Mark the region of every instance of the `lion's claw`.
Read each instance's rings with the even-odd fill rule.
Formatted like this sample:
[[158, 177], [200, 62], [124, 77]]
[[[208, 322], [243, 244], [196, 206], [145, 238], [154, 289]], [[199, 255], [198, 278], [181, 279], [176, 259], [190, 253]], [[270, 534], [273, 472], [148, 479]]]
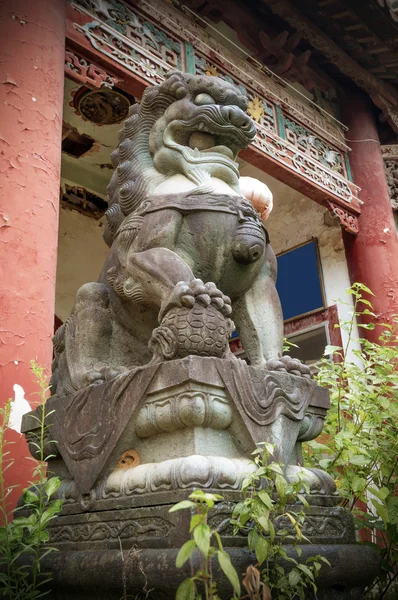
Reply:
[[87, 372], [84, 377], [85, 385], [99, 385], [116, 377], [128, 370], [128, 367], [116, 367], [104, 366], [96, 370], [92, 370]]
[[284, 371], [297, 376], [302, 376], [308, 378], [312, 378], [312, 376], [310, 368], [298, 359], [286, 355], [277, 358], [269, 359], [266, 364], [267, 368], [271, 371]]
[[190, 282], [180, 282], [174, 287], [169, 296], [162, 306], [159, 315], [159, 322], [161, 322], [163, 317], [167, 311], [174, 307], [183, 306], [190, 308], [197, 302], [206, 307], [212, 304], [225, 316], [229, 316], [232, 311], [231, 302], [230, 298], [222, 293], [212, 281], [205, 284], [201, 279], [195, 279]]

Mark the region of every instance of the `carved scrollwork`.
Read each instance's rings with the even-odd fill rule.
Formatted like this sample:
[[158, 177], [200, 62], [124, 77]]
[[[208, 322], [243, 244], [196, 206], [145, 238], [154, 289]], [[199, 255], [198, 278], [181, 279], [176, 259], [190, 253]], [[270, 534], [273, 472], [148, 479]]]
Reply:
[[336, 205], [329, 201], [328, 205], [330, 211], [332, 215], [340, 224], [343, 229], [352, 234], [356, 235], [359, 231], [358, 220], [356, 216], [350, 213], [343, 208]]
[[[306, 515], [302, 531], [304, 536], [308, 538], [312, 543], [331, 539], [346, 540], [353, 537], [352, 524], [350, 520], [349, 515], [345, 510], [339, 507], [320, 510], [318, 507], [311, 507], [306, 510]], [[209, 517], [209, 526], [223, 536], [233, 536], [233, 528], [230, 522], [232, 514], [233, 505], [228, 503], [222, 503], [213, 510]], [[276, 530], [285, 529], [293, 532], [294, 528], [291, 522], [287, 517], [280, 515], [275, 519], [274, 524]], [[289, 509], [294, 512], [298, 508], [293, 506]], [[245, 536], [241, 532], [240, 536]]]
[[[241, 63], [237, 57], [224, 61], [229, 52], [212, 38], [197, 39], [193, 24], [172, 7], [150, 2], [152, 10], [148, 11], [145, 3], [133, 8], [125, 3], [108, 0], [77, 0], [72, 5], [75, 9], [95, 17], [96, 21], [82, 25], [74, 24], [75, 28], [86, 37], [96, 50], [134, 73], [152, 85], [161, 83], [170, 71], [184, 68], [183, 57], [189, 50], [192, 54], [192, 68], [196, 74], [214, 75], [236, 85], [248, 98], [251, 110], [258, 125], [258, 136], [254, 144], [260, 151], [276, 160], [288, 169], [297, 172], [305, 179], [320, 186], [342, 200], [349, 202], [357, 195], [356, 187], [347, 180], [343, 153], [347, 151], [341, 129], [307, 104], [302, 103], [262, 70], [260, 78], [257, 69], [246, 62]], [[168, 23], [175, 23], [179, 38], [163, 27], [159, 19], [164, 15]], [[264, 86], [258, 82], [267, 79]], [[194, 49], [192, 39], [190, 33], [194, 34]], [[287, 115], [282, 114], [287, 106]], [[312, 128], [307, 131], [303, 125]]]
[[149, 437], [162, 432], [169, 432], [188, 427], [211, 427], [215, 429], [225, 429], [232, 423], [232, 410], [224, 393], [220, 390], [216, 393], [197, 391], [188, 391], [177, 393], [168, 397], [146, 403], [139, 412], [135, 426], [136, 434], [140, 437]]
[[119, 80], [115, 77], [110, 75], [102, 68], [92, 63], [89, 63], [88, 60], [79, 56], [74, 52], [66, 49], [65, 56], [65, 73], [73, 80], [83, 84], [92, 86], [96, 88], [105, 87], [111, 88], [119, 83]]
[[389, 194], [391, 205], [394, 210], [398, 210], [398, 145], [387, 145], [381, 147], [383, 157], [385, 166], [387, 182], [389, 190]]
[[87, 523], [57, 525], [49, 528], [51, 543], [59, 544], [71, 542], [98, 542], [110, 540], [152, 538], [157, 537], [161, 538], [168, 535], [172, 526], [170, 522], [160, 517], [149, 516], [120, 521], [96, 522], [85, 522]]
[[115, 469], [108, 478], [104, 486], [102, 498], [118, 497], [123, 495], [138, 494], [166, 490], [186, 489], [191, 487], [229, 489], [240, 489], [243, 480], [248, 472], [255, 470], [255, 466], [250, 459], [242, 458], [231, 459], [223, 457], [194, 455], [176, 459], [172, 459], [158, 463], [151, 463], [143, 464], [131, 469]]

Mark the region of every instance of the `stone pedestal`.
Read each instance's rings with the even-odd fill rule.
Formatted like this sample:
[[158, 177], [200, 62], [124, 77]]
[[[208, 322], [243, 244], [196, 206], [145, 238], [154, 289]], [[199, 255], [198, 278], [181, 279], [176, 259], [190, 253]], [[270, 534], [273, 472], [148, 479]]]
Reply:
[[[48, 556], [45, 565], [54, 574], [52, 600], [118, 600], [122, 597], [124, 578], [128, 594], [135, 598], [145, 588], [152, 591], [148, 597], [154, 600], [174, 600], [176, 591], [180, 583], [191, 574], [191, 566], [188, 562], [181, 570], [174, 567], [178, 550], [188, 537], [190, 515], [188, 511], [168, 513], [174, 502], [187, 497], [187, 489], [184, 493], [178, 492], [156, 493], [153, 498], [157, 505], [146, 505], [148, 497], [130, 499], [130, 507], [114, 509], [119, 505], [114, 501], [112, 510], [81, 512], [58, 517], [51, 529], [51, 543], [60, 550]], [[303, 533], [311, 539], [312, 544], [302, 545], [302, 560], [320, 553], [334, 566], [322, 568], [318, 583], [318, 600], [361, 600], [364, 586], [376, 575], [378, 563], [372, 548], [356, 545], [352, 519], [349, 513], [340, 506], [310, 506]], [[249, 564], [256, 564], [255, 556], [247, 550], [246, 539], [241, 536], [233, 536], [229, 521], [234, 501], [238, 500], [238, 493], [223, 492], [228, 501], [217, 505], [210, 514], [209, 522], [220, 534], [238, 573], [243, 574]], [[221, 598], [228, 600], [231, 596], [230, 584], [214, 566]], [[195, 551], [191, 561], [195, 572], [199, 567], [199, 557]], [[324, 499], [326, 504], [333, 502], [330, 497]]]
[[[58, 493], [65, 501], [62, 514], [53, 521], [50, 528], [51, 545], [60, 551], [47, 557], [47, 566], [54, 573], [53, 600], [78, 598], [116, 600], [122, 596], [124, 578], [128, 593], [134, 595], [143, 589], [147, 577], [147, 589], [153, 589], [150, 598], [172, 599], [179, 584], [190, 572], [175, 569], [175, 554], [189, 536], [189, 512], [169, 513], [169, 508], [195, 489], [202, 488], [221, 494], [225, 499], [210, 514], [210, 524], [218, 530], [240, 574], [256, 559], [246, 548], [246, 538], [233, 535], [229, 520], [234, 504], [241, 499], [240, 488], [245, 474], [255, 468], [249, 457], [258, 443], [266, 441], [274, 444], [276, 459], [285, 465], [287, 479], [306, 478], [310, 488], [308, 513], [304, 533], [314, 545], [302, 548], [304, 557], [320, 553], [331, 560], [333, 569], [323, 569], [318, 598], [359, 598], [356, 591], [372, 577], [377, 564], [370, 549], [356, 547], [352, 519], [346, 511], [337, 505], [339, 501], [333, 480], [319, 469], [304, 469], [300, 466], [302, 441], [316, 437], [321, 431], [329, 400], [327, 391], [315, 385], [307, 374], [289, 370], [289, 362], [274, 361], [275, 370], [249, 367], [244, 361], [189, 356], [184, 358], [137, 368], [107, 383], [86, 388], [69, 397], [49, 399], [46, 408], [50, 424], [48, 439], [57, 439], [58, 445], [49, 442], [48, 451], [56, 454], [48, 468], [63, 481]], [[34, 441], [37, 423], [30, 414], [25, 416], [23, 426], [29, 440]], [[366, 565], [366, 576], [351, 568], [354, 560]], [[228, 598], [229, 588], [220, 578], [220, 590]], [[340, 596], [331, 592], [341, 586]]]

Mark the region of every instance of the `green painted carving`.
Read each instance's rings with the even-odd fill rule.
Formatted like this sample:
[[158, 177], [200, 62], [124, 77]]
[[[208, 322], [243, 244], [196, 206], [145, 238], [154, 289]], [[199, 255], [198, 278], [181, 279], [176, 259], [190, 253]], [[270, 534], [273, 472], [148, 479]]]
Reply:
[[347, 177], [349, 181], [353, 182], [352, 172], [351, 170], [349, 158], [348, 153], [344, 153], [345, 163], [347, 175]]
[[193, 74], [195, 74], [195, 54], [193, 46], [188, 42], [185, 42], [185, 54], [186, 72]]
[[278, 133], [281, 138], [284, 139], [286, 138], [285, 129], [285, 127], [283, 115], [281, 108], [278, 106], [276, 106], [276, 112], [278, 128]]

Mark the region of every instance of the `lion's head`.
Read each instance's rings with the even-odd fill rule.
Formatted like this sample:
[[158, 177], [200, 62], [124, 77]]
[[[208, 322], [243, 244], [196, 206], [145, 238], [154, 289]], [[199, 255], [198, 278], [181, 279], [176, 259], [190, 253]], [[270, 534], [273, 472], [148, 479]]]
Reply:
[[196, 189], [199, 193], [210, 191], [217, 192], [217, 187], [224, 194], [227, 188], [234, 194], [240, 194], [238, 165], [236, 159], [238, 152], [249, 145], [255, 136], [256, 130], [254, 123], [246, 113], [247, 99], [236, 86], [216, 77], [198, 76], [173, 72], [159, 86], [147, 88], [140, 103], [132, 107], [120, 133], [119, 145], [111, 156], [115, 171], [108, 188], [108, 199], [107, 224], [104, 234], [105, 241], [110, 245], [118, 228], [125, 217], [135, 211], [147, 196]]

